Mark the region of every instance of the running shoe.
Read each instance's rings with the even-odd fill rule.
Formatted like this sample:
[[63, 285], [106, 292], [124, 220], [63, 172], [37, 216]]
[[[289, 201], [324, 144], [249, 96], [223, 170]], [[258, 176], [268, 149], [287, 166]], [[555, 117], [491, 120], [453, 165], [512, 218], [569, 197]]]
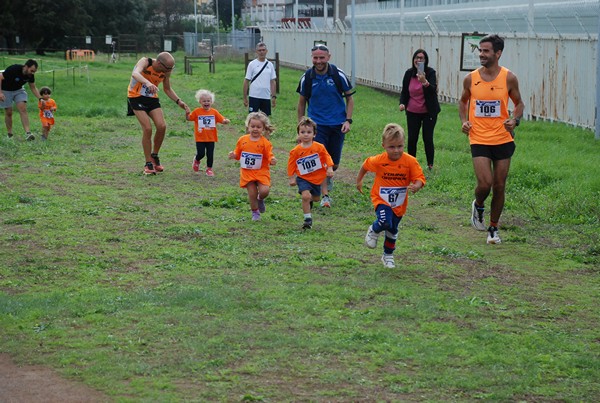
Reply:
[[305, 218], [303, 224], [302, 228], [305, 229], [311, 229], [312, 227], [312, 218]]
[[13, 134], [9, 132], [8, 134], [7, 132], [8, 138], [12, 138], [13, 136]]
[[331, 206], [331, 202], [332, 202], [331, 198], [327, 195], [325, 195], [321, 200], [320, 205], [321, 207], [325, 207], [330, 208]]
[[26, 139], [27, 141], [31, 141], [35, 140], [35, 136], [30, 132], [29, 131], [26, 135]]
[[258, 211], [252, 211], [252, 221], [256, 221], [260, 220], [261, 216], [260, 212]]
[[199, 170], [199, 168], [200, 162], [198, 161], [194, 158], [193, 161], [193, 163], [192, 167], [194, 172], [198, 172]]
[[365, 237], [365, 243], [368, 247], [372, 249], [376, 248], [378, 239], [380, 234], [375, 232], [374, 231], [371, 224], [369, 227]]
[[499, 232], [497, 227], [493, 227], [491, 226], [486, 230], [488, 231], [487, 240], [487, 244], [500, 244], [501, 240], [499, 236]]
[[264, 213], [266, 210], [266, 208], [265, 203], [263, 199], [257, 199], [258, 203], [258, 208], [260, 213]]
[[381, 261], [383, 262], [383, 266], [386, 268], [387, 268], [391, 269], [396, 267], [395, 265], [394, 256], [391, 254], [385, 254], [385, 252], [382, 256]]
[[328, 191], [332, 191], [333, 189], [333, 178], [331, 177], [327, 177], [327, 187]]
[[163, 167], [160, 163], [159, 157], [157, 153], [154, 153], [150, 155], [153, 160], [154, 168], [156, 172], [163, 172], [164, 168]]
[[152, 163], [153, 162], [147, 162], [145, 165], [144, 170], [144, 174], [147, 175], [152, 175], [156, 174], [156, 171]]
[[484, 221], [484, 208], [476, 206], [476, 202], [474, 199], [472, 203], [472, 207], [471, 222], [473, 227], [477, 230], [481, 231], [485, 231], [486, 227]]
[[212, 169], [213, 168], [207, 168], [206, 171], [206, 176], [210, 177], [214, 177], [214, 173]]

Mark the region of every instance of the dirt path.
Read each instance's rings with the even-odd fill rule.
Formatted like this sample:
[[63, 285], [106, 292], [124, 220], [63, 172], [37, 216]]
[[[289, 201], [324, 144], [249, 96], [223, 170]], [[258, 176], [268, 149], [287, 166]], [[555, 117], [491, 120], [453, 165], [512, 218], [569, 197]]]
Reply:
[[27, 366], [21, 367], [15, 364], [8, 354], [0, 354], [0, 403], [25, 403], [34, 402], [59, 403], [95, 403], [112, 401], [108, 397], [97, 391], [86, 386], [73, 381], [63, 379], [50, 369], [42, 366]]

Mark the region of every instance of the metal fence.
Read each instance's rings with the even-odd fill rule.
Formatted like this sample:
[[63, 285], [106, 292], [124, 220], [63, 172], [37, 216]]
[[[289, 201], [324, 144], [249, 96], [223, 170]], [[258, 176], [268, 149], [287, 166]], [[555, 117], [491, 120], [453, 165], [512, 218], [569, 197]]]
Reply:
[[[366, 32], [356, 33], [355, 71], [351, 71], [351, 32], [338, 30], [276, 29], [263, 28], [262, 33], [269, 49], [280, 54], [281, 65], [302, 69], [311, 66], [310, 49], [316, 41], [324, 41], [328, 46], [332, 54], [331, 62], [337, 65], [350, 75], [354, 75], [357, 83], [396, 92], [400, 91], [404, 71], [410, 67], [412, 54], [417, 48], [424, 48], [429, 54], [431, 67], [437, 69], [440, 100], [447, 102], [456, 102], [461, 95], [463, 78], [468, 71], [461, 71], [461, 49], [462, 35], [453, 33], [437, 34], [428, 33]], [[596, 62], [598, 41], [597, 37], [561, 38], [557, 36], [533, 36], [525, 34], [513, 34], [505, 38], [505, 48], [499, 63], [515, 73], [519, 79], [520, 89], [526, 106], [525, 118], [563, 122], [586, 128], [593, 128], [595, 124], [596, 98]]]
[[[386, 31], [407, 32], [453, 32], [457, 33], [477, 31], [540, 34], [555, 34], [560, 36], [579, 35], [591, 36], [598, 34], [599, 0], [504, 0], [500, 2], [487, 0], [393, 0], [389, 1], [369, 2], [356, 5], [354, 11], [356, 30], [378, 32]], [[352, 9], [349, 5], [345, 22], [349, 25]]]

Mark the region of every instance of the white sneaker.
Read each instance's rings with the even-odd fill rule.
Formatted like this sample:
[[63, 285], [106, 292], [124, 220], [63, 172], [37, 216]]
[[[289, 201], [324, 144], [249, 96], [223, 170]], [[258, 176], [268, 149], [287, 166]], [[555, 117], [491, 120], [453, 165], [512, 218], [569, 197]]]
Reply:
[[371, 225], [369, 227], [365, 237], [365, 243], [369, 248], [373, 249], [377, 247], [377, 244], [378, 238], [380, 234], [379, 233], [375, 233]]
[[395, 264], [394, 257], [392, 254], [385, 254], [384, 252], [381, 259], [385, 268], [395, 268]]
[[321, 199], [320, 204], [321, 207], [325, 207], [330, 208], [331, 206], [331, 202], [332, 202], [331, 198], [327, 195], [326, 195]]
[[499, 236], [498, 228], [496, 227], [491, 227], [491, 226], [486, 230], [488, 231], [487, 240], [487, 244], [500, 244], [501, 240]]
[[472, 207], [471, 222], [473, 227], [477, 230], [482, 231], [486, 231], [486, 227], [484, 221], [484, 210], [482, 209], [478, 209], [476, 206], [476, 202], [474, 199], [472, 203]]

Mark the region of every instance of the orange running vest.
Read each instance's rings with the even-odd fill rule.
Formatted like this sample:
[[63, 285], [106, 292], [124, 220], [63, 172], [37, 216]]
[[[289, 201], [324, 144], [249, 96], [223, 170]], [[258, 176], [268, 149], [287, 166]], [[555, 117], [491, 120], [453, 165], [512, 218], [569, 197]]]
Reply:
[[[150, 94], [152, 93], [147, 92], [147, 88], [145, 84], [139, 82], [134, 78], [132, 76], [128, 90], [128, 98], [134, 98], [142, 96], [154, 98], [158, 98], [158, 93]], [[162, 81], [163, 81], [165, 77], [165, 73], [160, 73], [154, 70], [152, 66], [152, 59], [148, 58], [148, 66], [142, 71], [141, 75], [157, 87]]]
[[471, 96], [469, 104], [469, 120], [472, 124], [469, 134], [469, 138], [470, 144], [499, 145], [514, 141], [511, 135], [504, 127], [504, 121], [509, 118], [508, 107], [509, 96], [508, 91], [507, 77], [509, 70], [502, 66], [500, 72], [493, 81], [487, 82], [482, 79], [478, 69], [471, 73], [471, 86], [470, 88]]

